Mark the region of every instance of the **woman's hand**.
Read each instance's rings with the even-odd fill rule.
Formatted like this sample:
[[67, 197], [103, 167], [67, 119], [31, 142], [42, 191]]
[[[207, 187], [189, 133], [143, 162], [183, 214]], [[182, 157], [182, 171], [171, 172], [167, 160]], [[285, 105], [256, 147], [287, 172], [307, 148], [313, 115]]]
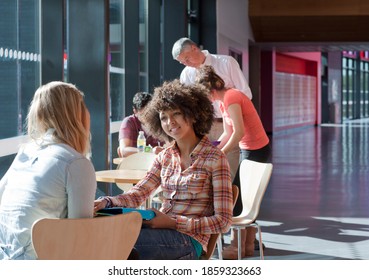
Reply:
[[105, 208], [107, 204], [107, 201], [105, 199], [101, 198], [94, 201], [94, 216], [96, 216], [96, 212], [101, 209]]
[[161, 146], [157, 146], [153, 148], [153, 153], [157, 155], [158, 154], [163, 150], [165, 149], [165, 148]]
[[155, 217], [152, 219], [147, 221], [143, 221], [143, 224], [151, 228], [159, 228], [176, 229], [176, 220], [163, 213], [155, 209], [151, 208], [150, 210], [151, 210], [155, 212]]

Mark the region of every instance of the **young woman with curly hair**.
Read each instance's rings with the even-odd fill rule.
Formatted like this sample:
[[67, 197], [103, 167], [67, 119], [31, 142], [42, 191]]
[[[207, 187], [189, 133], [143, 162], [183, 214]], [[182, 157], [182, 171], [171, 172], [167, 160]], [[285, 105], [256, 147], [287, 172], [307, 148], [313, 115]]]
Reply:
[[163, 191], [163, 203], [160, 210], [154, 210], [157, 216], [149, 221], [145, 221], [135, 246], [140, 259], [198, 259], [206, 249], [211, 234], [228, 231], [231, 225], [233, 208], [231, 176], [228, 162], [224, 154], [217, 148], [212, 145], [206, 135], [210, 130], [213, 119], [213, 106], [207, 95], [207, 90], [199, 85], [187, 86], [182, 84], [177, 80], [166, 83], [155, 89], [153, 98], [142, 117], [154, 136], [172, 143], [159, 154], [144, 178], [128, 192], [114, 197], [104, 197], [95, 201], [95, 211], [107, 207], [119, 206], [128, 207], [139, 207], [160, 185]]

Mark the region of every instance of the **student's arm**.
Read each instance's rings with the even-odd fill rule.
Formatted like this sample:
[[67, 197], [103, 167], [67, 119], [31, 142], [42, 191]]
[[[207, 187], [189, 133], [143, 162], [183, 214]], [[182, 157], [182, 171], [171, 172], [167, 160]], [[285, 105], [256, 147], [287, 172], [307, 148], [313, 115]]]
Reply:
[[223, 117], [223, 132], [218, 139], [219, 142], [220, 140], [220, 144], [217, 147], [221, 149], [224, 147], [224, 146], [228, 141], [233, 131], [232, 127], [226, 123], [225, 119]]
[[225, 144], [221, 149], [225, 154], [226, 154], [233, 149], [233, 148], [238, 146], [240, 141], [244, 135], [245, 133], [244, 124], [242, 116], [242, 110], [240, 105], [236, 103], [235, 103], [228, 106], [228, 112], [232, 121], [233, 126], [233, 130], [228, 140]]
[[122, 193], [115, 196], [108, 196], [95, 200], [94, 205], [94, 210], [95, 212], [105, 207], [130, 207], [137, 208], [145, 201], [149, 198], [150, 194], [154, 192], [161, 184], [161, 177], [160, 175], [161, 167], [160, 163], [157, 157], [148, 171], [143, 179], [142, 179], [127, 192]]
[[132, 139], [124, 138], [119, 140], [119, 146], [117, 151], [120, 158], [121, 157], [126, 157], [130, 155], [138, 152], [138, 149], [135, 147], [133, 147]]
[[129, 116], [125, 118], [124, 118], [121, 124], [119, 132], [119, 146], [117, 150], [119, 157], [125, 157], [137, 152], [138, 152], [135, 141], [136, 141], [138, 134], [137, 130], [139, 129], [135, 126], [134, 118], [133, 116]]
[[96, 181], [96, 177], [94, 168], [91, 162], [86, 158], [82, 158], [74, 161], [70, 164], [66, 175], [67, 180], [66, 191], [67, 189], [68, 218], [89, 218], [93, 217], [94, 210], [93, 210], [97, 184]]

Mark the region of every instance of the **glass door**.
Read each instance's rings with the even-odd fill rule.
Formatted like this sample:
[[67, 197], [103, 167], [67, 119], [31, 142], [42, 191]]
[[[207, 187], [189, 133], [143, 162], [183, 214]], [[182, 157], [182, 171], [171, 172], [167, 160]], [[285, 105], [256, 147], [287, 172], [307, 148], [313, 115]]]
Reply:
[[346, 56], [343, 57], [342, 66], [342, 116], [343, 120], [347, 120], [354, 119], [356, 114], [356, 104], [355, 100], [356, 84], [356, 79], [357, 65], [355, 57], [354, 59], [354, 54], [350, 54], [350, 57]]
[[360, 64], [360, 117], [363, 118], [368, 118], [369, 116], [369, 62], [367, 61], [361, 61]]

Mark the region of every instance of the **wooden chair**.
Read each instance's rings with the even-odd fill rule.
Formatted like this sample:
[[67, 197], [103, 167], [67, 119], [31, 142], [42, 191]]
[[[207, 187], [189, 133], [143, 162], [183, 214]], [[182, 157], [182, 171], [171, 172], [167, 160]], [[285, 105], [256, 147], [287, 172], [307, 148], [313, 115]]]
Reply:
[[259, 224], [255, 221], [259, 213], [261, 203], [263, 198], [271, 176], [273, 167], [272, 163], [261, 163], [245, 159], [241, 162], [240, 169], [241, 195], [243, 209], [240, 215], [233, 218], [232, 226], [230, 227], [238, 231], [238, 259], [241, 259], [241, 229], [249, 227], [254, 227], [258, 229], [260, 259], [264, 259], [264, 255], [262, 241], [261, 228]]
[[[117, 168], [118, 169], [131, 169], [148, 170], [156, 157], [156, 154], [152, 153], [140, 152], [139, 153], [135, 153], [126, 157], [122, 158], [122, 159]], [[126, 192], [127, 191], [134, 186], [131, 184], [117, 183], [117, 186], [122, 190]]]
[[129, 169], [135, 169], [148, 170], [152, 164], [157, 155], [151, 152], [138, 152], [122, 158], [121, 162], [119, 164], [118, 168]]
[[[207, 249], [207, 251], [205, 255], [201, 256], [201, 259], [205, 260], [209, 260], [213, 254], [217, 245], [218, 248], [218, 253], [219, 259], [222, 259], [222, 248], [221, 241], [222, 243], [220, 236], [221, 238], [221, 233], [216, 233], [218, 234], [211, 234], [208, 244]], [[235, 205], [237, 198], [239, 194], [239, 188], [235, 185], [232, 186], [233, 202], [233, 206]]]
[[[126, 157], [122, 158], [122, 159], [117, 168], [118, 169], [131, 169], [148, 170], [151, 166], [155, 159], [157, 155], [153, 153], [149, 152], [138, 152], [140, 153], [135, 153]], [[145, 207], [148, 208], [154, 206], [152, 205], [153, 199], [156, 204], [161, 204], [161, 201], [155, 197], [155, 196], [159, 194], [161, 190], [160, 186], [150, 197], [146, 202], [146, 203]], [[126, 192], [127, 191], [132, 188], [132, 184], [117, 183], [117, 186], [122, 190]]]
[[32, 242], [39, 260], [126, 260], [128, 257], [137, 239], [141, 229], [142, 221], [141, 215], [136, 212], [126, 214], [94, 218], [70, 219], [52, 219], [46, 218], [38, 220], [33, 224], [32, 231]]

